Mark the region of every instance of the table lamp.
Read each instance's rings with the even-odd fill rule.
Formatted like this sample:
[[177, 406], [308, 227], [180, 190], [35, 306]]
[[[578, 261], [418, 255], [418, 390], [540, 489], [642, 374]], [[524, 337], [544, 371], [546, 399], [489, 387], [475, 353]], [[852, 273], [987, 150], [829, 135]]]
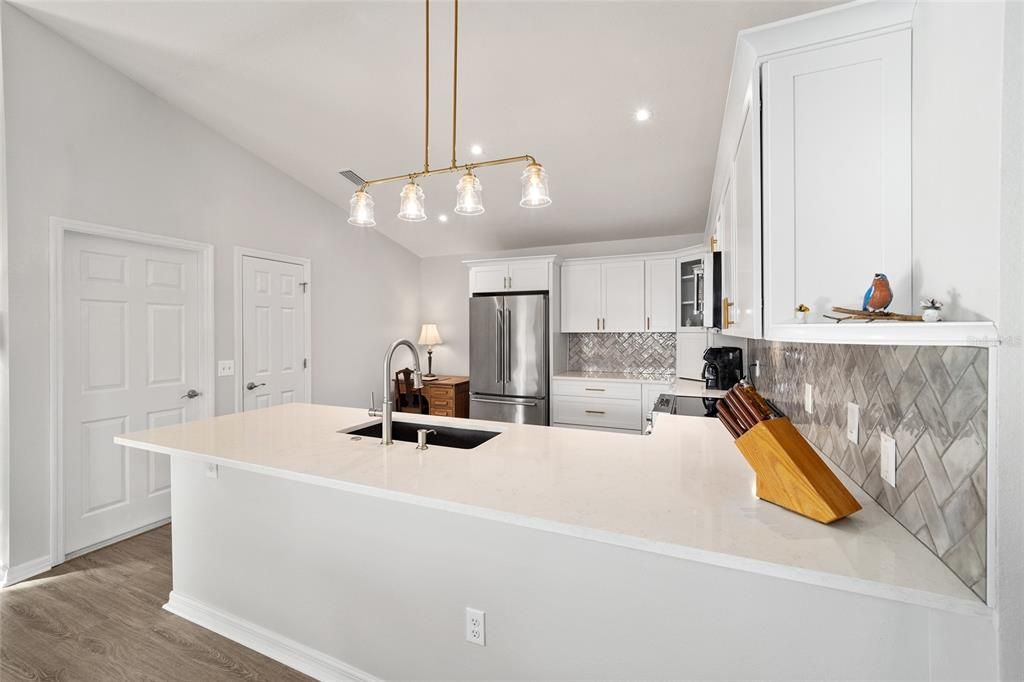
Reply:
[[432, 371], [432, 357], [433, 347], [443, 343], [442, 339], [439, 334], [436, 324], [423, 324], [421, 330], [418, 342], [421, 345], [426, 345], [428, 348], [428, 371], [423, 377], [431, 379], [437, 378]]

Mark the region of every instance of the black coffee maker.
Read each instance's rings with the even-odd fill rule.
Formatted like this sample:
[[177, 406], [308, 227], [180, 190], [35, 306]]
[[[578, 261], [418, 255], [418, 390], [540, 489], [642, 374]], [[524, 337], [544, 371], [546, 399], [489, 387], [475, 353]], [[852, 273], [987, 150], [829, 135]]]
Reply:
[[[743, 379], [744, 374], [742, 356], [742, 349], [735, 347], [708, 347], [703, 356], [705, 362], [702, 372], [702, 378], [707, 389], [728, 390]], [[709, 417], [717, 416], [716, 399], [705, 398], [703, 402]]]

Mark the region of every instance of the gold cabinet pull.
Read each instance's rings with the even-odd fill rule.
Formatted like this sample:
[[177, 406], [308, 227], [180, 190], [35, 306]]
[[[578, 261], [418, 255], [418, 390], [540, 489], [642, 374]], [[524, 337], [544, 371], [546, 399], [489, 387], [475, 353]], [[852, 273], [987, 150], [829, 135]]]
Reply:
[[722, 329], [728, 329], [732, 325], [730, 317], [730, 307], [734, 305], [734, 302], [730, 301], [728, 297], [724, 297], [722, 304]]
[[595, 414], [602, 415], [606, 413], [604, 411], [596, 410], [586, 410], [584, 411], [588, 414]]

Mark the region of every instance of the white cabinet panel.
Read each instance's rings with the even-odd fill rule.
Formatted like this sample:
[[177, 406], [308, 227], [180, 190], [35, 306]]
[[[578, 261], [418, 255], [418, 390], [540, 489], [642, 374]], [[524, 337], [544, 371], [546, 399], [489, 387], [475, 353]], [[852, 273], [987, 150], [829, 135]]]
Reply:
[[645, 330], [653, 332], [670, 332], [676, 330], [676, 259], [672, 258], [650, 259], [645, 261]]
[[895, 294], [892, 310], [911, 311], [911, 71], [910, 31], [904, 30], [788, 56], [767, 62], [763, 68], [764, 106], [764, 204], [766, 332], [771, 335], [770, 326], [792, 322], [794, 307], [802, 302], [812, 308], [811, 319], [817, 321], [835, 305], [860, 308], [863, 293], [875, 272], [887, 273]]
[[594, 332], [599, 330], [602, 313], [602, 266], [598, 263], [581, 263], [563, 266], [561, 273], [562, 293], [561, 301], [562, 311], [562, 332]]
[[549, 272], [550, 264], [546, 261], [513, 261], [508, 264], [509, 290], [518, 291], [546, 291], [550, 289]]
[[615, 261], [606, 263], [602, 266], [603, 272], [603, 285], [604, 311], [601, 331], [616, 332], [626, 332], [643, 331], [645, 326], [644, 311], [644, 263], [641, 259], [634, 261]]
[[491, 265], [474, 266], [470, 268], [470, 294], [479, 293], [498, 292], [506, 290], [507, 279], [508, 275], [508, 267], [506, 263]]
[[557, 395], [638, 400], [641, 396], [640, 383], [592, 380], [569, 379], [553, 379], [552, 386], [552, 394]]
[[750, 338], [760, 337], [762, 316], [761, 303], [761, 222], [760, 197], [758, 185], [759, 173], [755, 165], [753, 149], [755, 135], [752, 112], [748, 109], [733, 165], [732, 197], [734, 204], [732, 215], [731, 233], [730, 284], [731, 298], [729, 334]]

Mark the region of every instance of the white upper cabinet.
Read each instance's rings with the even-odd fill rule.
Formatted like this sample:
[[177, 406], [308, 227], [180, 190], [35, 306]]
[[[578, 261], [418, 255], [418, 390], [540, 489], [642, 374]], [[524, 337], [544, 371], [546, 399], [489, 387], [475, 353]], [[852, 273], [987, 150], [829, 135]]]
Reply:
[[508, 270], [509, 278], [509, 289], [516, 291], [545, 291], [550, 288], [549, 271], [550, 264], [546, 261], [525, 260], [523, 261], [510, 261]]
[[[810, 306], [809, 322], [829, 322], [821, 318], [835, 306], [859, 308], [874, 273], [886, 273], [895, 294], [891, 310], [912, 313], [911, 146], [911, 31], [899, 31], [824, 47], [770, 60], [762, 65], [764, 198], [765, 332], [769, 338], [794, 322], [796, 305]], [[739, 267], [737, 278], [746, 277]]]
[[474, 266], [470, 268], [470, 294], [503, 291], [507, 289], [508, 273], [508, 264]]
[[732, 296], [730, 310], [730, 323], [729, 334], [749, 338], [758, 338], [762, 334], [761, 259], [761, 221], [759, 175], [753, 151], [756, 133], [753, 123], [754, 114], [748, 107], [733, 165], [734, 173], [732, 198], [734, 202], [733, 221], [733, 253], [730, 284]]
[[469, 293], [500, 293], [550, 290], [554, 258], [543, 259], [523, 259], [500, 261], [489, 261], [466, 263], [470, 266], [469, 273]]
[[642, 257], [616, 257], [605, 259], [583, 259], [566, 262], [561, 270], [561, 331], [573, 333], [592, 332], [672, 332], [676, 330], [677, 318], [677, 254], [667, 253]]
[[561, 309], [562, 332], [595, 332], [600, 330], [603, 306], [602, 267], [599, 262], [565, 264], [561, 271]]
[[[603, 264], [603, 284], [604, 308], [602, 326], [602, 331], [613, 332], [645, 331], [645, 293], [644, 260], [614, 261]], [[670, 291], [674, 293], [674, 281], [670, 285]]]
[[671, 332], [676, 330], [676, 258], [659, 258], [645, 260], [645, 330], [653, 332]]

